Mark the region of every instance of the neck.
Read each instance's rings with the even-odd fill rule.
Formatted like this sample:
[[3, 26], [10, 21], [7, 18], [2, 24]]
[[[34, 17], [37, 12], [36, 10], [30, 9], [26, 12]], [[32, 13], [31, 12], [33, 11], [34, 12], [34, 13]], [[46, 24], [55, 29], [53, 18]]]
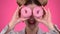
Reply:
[[38, 28], [39, 27], [36, 27], [32, 29], [31, 29], [28, 27], [26, 27], [26, 34], [37, 34]]

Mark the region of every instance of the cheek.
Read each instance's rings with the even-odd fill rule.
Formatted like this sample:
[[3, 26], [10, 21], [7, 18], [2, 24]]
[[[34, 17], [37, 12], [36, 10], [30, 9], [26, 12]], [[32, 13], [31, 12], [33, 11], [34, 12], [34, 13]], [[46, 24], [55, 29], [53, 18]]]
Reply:
[[34, 7], [33, 13], [34, 17], [40, 18], [41, 16], [42, 18], [43, 12], [42, 8], [38, 7], [36, 7], [35, 9]]
[[21, 17], [25, 17], [26, 18], [31, 16], [31, 12], [30, 8], [25, 7], [21, 9]]

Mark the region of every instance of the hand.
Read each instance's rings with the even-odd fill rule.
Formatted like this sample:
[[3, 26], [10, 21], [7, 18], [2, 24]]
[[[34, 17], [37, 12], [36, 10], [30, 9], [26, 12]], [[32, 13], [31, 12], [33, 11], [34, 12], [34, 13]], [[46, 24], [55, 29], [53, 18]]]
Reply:
[[51, 19], [51, 14], [49, 9], [47, 10], [46, 11], [45, 7], [42, 7], [44, 10], [46, 14], [44, 15], [45, 16], [39, 19], [37, 18], [35, 19], [39, 22], [41, 22], [45, 25], [48, 26], [49, 29], [54, 29]]
[[51, 21], [51, 15], [49, 10], [48, 8], [48, 12], [45, 8], [46, 7], [41, 7], [44, 9], [45, 13], [44, 17], [40, 17], [39, 19], [37, 18], [35, 19], [39, 22], [47, 22]]
[[9, 24], [9, 27], [12, 28], [18, 23], [22, 21], [28, 20], [25, 18], [19, 17], [19, 8], [20, 10], [23, 6], [19, 7], [18, 6], [14, 14], [13, 15], [12, 19]]

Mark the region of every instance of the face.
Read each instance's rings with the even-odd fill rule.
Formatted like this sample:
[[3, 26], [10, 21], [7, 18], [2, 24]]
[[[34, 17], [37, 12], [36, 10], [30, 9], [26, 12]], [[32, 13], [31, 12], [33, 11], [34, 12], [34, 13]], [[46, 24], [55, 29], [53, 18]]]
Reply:
[[42, 7], [40, 6], [38, 6], [34, 4], [29, 4], [31, 5], [24, 6], [21, 10], [21, 17], [25, 18], [29, 18], [26, 20], [26, 25], [30, 27], [31, 28], [38, 25], [37, 20], [34, 18], [38, 18], [42, 17], [43, 13]]

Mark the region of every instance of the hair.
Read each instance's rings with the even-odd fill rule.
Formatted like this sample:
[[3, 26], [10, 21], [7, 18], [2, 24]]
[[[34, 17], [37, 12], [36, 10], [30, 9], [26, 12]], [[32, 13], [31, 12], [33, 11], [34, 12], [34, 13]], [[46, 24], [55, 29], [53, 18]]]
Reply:
[[[38, 5], [38, 6], [45, 6], [47, 4], [47, 0], [43, 0], [42, 2], [41, 0], [38, 1], [38, 0], [17, 0], [17, 3], [18, 5], [21, 6], [23, 3], [24, 5], [28, 5], [33, 3], [35, 3], [36, 5]], [[39, 2], [40, 1], [40, 2]]]
[[47, 5], [48, 1], [49, 0], [39, 0], [42, 6], [43, 4], [43, 6]]

